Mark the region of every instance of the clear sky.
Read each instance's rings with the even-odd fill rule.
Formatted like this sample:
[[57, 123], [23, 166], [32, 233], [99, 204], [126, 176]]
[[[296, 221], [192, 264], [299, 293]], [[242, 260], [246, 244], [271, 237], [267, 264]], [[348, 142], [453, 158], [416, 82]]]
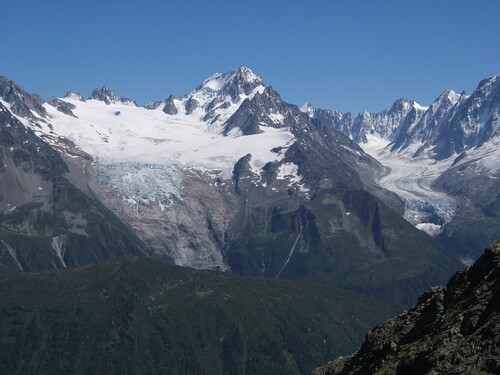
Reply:
[[317, 107], [357, 112], [361, 110], [377, 111], [390, 107], [395, 99], [404, 96], [429, 105], [446, 87], [470, 93], [482, 79], [500, 73], [500, 0], [386, 0], [303, 1], [285, 0], [191, 0], [185, 1], [77, 0], [6, 0], [1, 4], [0, 59], [0, 74], [14, 80], [28, 91], [38, 93], [47, 99], [53, 96], [64, 96], [68, 90], [79, 91], [87, 97], [93, 88], [108, 85], [119, 95], [130, 97], [143, 104], [151, 100], [187, 93], [213, 73], [227, 71], [242, 65], [250, 67], [279, 92], [285, 100], [300, 106], [307, 100]]

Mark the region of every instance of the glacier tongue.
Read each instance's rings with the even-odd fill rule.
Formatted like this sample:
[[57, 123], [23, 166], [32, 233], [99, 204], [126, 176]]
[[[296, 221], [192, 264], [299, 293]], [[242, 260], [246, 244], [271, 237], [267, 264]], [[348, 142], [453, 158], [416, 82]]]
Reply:
[[96, 167], [96, 177], [98, 183], [108, 188], [113, 190], [126, 200], [137, 213], [141, 204], [158, 205], [161, 211], [172, 204], [173, 200], [181, 197], [180, 189], [180, 185], [182, 181], [182, 176], [178, 166], [171, 164], [160, 164], [129, 162], [121, 162], [112, 164], [98, 163]]
[[366, 152], [381, 162], [388, 170], [387, 174], [381, 178], [379, 182], [381, 186], [398, 194], [405, 203], [405, 209], [404, 218], [420, 229], [434, 237], [441, 233], [444, 225], [452, 220], [457, 208], [457, 203], [452, 197], [443, 192], [437, 191], [432, 188], [432, 182], [449, 168], [454, 158], [438, 162], [424, 156], [417, 158], [412, 157], [414, 152], [413, 148], [399, 153], [390, 153], [389, 148], [389, 141], [371, 136], [366, 144], [360, 144]]

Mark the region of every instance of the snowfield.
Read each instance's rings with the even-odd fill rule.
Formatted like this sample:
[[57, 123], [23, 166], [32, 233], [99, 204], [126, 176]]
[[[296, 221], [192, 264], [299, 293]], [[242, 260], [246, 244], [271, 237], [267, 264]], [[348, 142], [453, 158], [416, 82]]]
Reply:
[[[59, 137], [63, 137], [75, 143], [76, 147], [94, 157], [97, 181], [101, 184], [111, 188], [130, 203], [130, 208], [135, 211], [142, 204], [155, 203], [163, 211], [175, 197], [182, 199], [182, 170], [192, 168], [210, 173], [226, 179], [231, 178], [234, 165], [241, 158], [248, 154], [252, 155], [250, 162], [252, 170], [258, 174], [263, 166], [268, 162], [283, 159], [283, 152], [277, 153], [270, 150], [277, 147], [288, 148], [294, 141], [294, 137], [288, 128], [280, 128], [262, 127], [263, 133], [239, 137], [236, 131], [227, 136], [223, 136], [217, 122], [209, 123], [203, 120], [206, 113], [203, 107], [198, 107], [190, 114], [181, 113], [174, 115], [168, 115], [162, 111], [163, 105], [153, 110], [122, 103], [106, 104], [99, 100], [82, 101], [75, 96], [60, 99], [75, 106], [72, 111], [77, 118], [62, 113], [48, 103], [44, 105], [50, 119], [50, 124], [40, 122], [41, 129], [33, 127], [34, 131], [39, 134], [51, 135], [52, 142], [57, 143]], [[233, 104], [228, 106], [221, 111], [222, 117], [227, 118], [239, 107]], [[297, 175], [292, 177], [292, 182], [298, 179]], [[252, 94], [260, 91], [260, 86]]]
[[50, 105], [44, 104], [50, 116], [53, 129], [44, 129], [45, 133], [53, 133], [71, 140], [82, 150], [95, 157], [103, 164], [118, 163], [171, 164], [183, 167], [196, 167], [206, 170], [219, 170], [224, 177], [230, 177], [234, 165], [239, 159], [247, 154], [252, 154], [251, 167], [258, 170], [268, 162], [280, 158], [270, 150], [276, 146], [287, 147], [292, 143], [294, 137], [288, 129], [265, 128], [263, 133], [244, 137], [223, 136], [200, 119], [204, 113], [169, 115], [162, 112], [161, 107], [154, 110], [120, 104], [107, 105], [100, 101], [92, 100], [85, 102], [69, 98], [63, 99], [77, 107], [72, 111], [78, 118], [71, 117], [60, 112]]

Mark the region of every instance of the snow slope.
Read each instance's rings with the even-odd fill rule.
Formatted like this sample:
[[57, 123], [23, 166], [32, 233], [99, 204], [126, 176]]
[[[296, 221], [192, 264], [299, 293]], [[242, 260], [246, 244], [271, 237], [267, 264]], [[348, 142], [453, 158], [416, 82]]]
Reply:
[[43, 132], [56, 134], [72, 141], [84, 151], [97, 158], [100, 163], [120, 163], [171, 164], [183, 167], [195, 166], [202, 169], [220, 171], [224, 177], [229, 177], [235, 163], [248, 153], [252, 154], [252, 167], [259, 169], [269, 161], [276, 160], [279, 156], [271, 151], [272, 147], [281, 146], [286, 147], [293, 140], [293, 136], [288, 129], [265, 128], [264, 133], [245, 137], [226, 137], [210, 129], [195, 113], [190, 114], [167, 115], [158, 108], [154, 110], [120, 104], [107, 105], [101, 101], [91, 100], [84, 102], [70, 98], [63, 99], [77, 107], [72, 111], [78, 118], [65, 115], [48, 104], [44, 105], [51, 118], [52, 130], [47, 123]]

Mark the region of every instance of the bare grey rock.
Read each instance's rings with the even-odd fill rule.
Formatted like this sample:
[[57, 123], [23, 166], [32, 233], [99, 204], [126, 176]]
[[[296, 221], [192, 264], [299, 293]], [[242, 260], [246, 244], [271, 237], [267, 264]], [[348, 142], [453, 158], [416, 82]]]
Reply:
[[80, 101], [85, 102], [85, 100], [82, 94], [80, 93], [69, 91], [68, 91], [65, 97], [65, 98], [72, 99], [76, 99]]
[[53, 98], [47, 103], [54, 107], [59, 111], [70, 116], [77, 118], [77, 116], [71, 111], [76, 108], [76, 106], [63, 100], [57, 98]]
[[131, 99], [123, 97], [116, 95], [108, 86], [103, 86], [102, 88], [93, 90], [89, 99], [93, 99], [102, 101], [108, 105], [115, 103], [120, 103], [132, 105], [137, 106], [137, 104]]
[[445, 287], [436, 287], [423, 294], [415, 307], [382, 325], [376, 327], [368, 333], [365, 341], [356, 354], [349, 357], [343, 357], [313, 371], [314, 375], [353, 374], [499, 374], [500, 368], [500, 240], [487, 248], [482, 256], [470, 267], [460, 270], [453, 276]]
[[177, 108], [174, 103], [174, 98], [172, 95], [167, 98], [163, 111], [164, 112], [167, 114], [174, 115], [178, 113]]
[[185, 110], [187, 115], [189, 115], [195, 110], [198, 105], [198, 104], [197, 100], [191, 97], [191, 98], [188, 99], [185, 104]]
[[[133, 184], [125, 184], [127, 189], [117, 189], [117, 179], [109, 169], [97, 176], [92, 185], [93, 190], [103, 202], [125, 222], [131, 226], [143, 241], [151, 247], [157, 256], [169, 258], [179, 265], [204, 269], [228, 270], [223, 258], [226, 234], [235, 214], [235, 193], [231, 182], [223, 180], [209, 173], [193, 169], [178, 170], [177, 167], [149, 166], [147, 179], [160, 181], [158, 185], [148, 187], [138, 186], [141, 190], [136, 190]], [[118, 165], [115, 173], [126, 176], [130, 175], [136, 180], [139, 173], [145, 173], [142, 165], [132, 166]]]
[[[40, 118], [46, 118], [47, 114], [45, 109], [43, 106], [44, 101], [39, 95], [27, 93], [24, 89], [19, 86], [12, 81], [0, 75], [0, 97], [11, 105], [10, 109], [13, 113], [31, 120], [36, 120], [40, 121]], [[39, 116], [38, 120], [35, 114]]]

